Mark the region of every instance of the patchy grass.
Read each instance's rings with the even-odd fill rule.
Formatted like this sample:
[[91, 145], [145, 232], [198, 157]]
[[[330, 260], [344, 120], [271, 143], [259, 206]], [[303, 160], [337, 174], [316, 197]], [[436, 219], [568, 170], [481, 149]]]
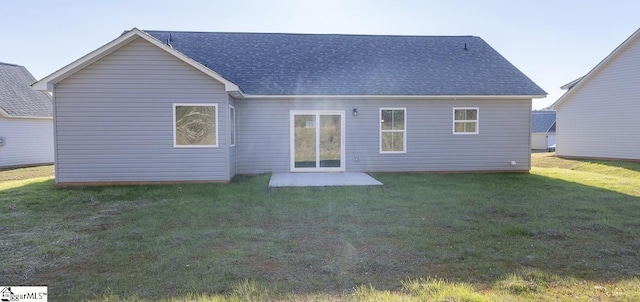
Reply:
[[229, 184], [71, 188], [56, 189], [50, 177], [0, 182], [0, 284], [48, 284], [51, 300], [150, 301], [262, 301], [516, 301], [525, 300], [640, 301], [640, 222], [640, 193], [628, 186], [640, 180], [640, 163], [568, 161], [541, 153], [534, 154], [532, 174], [375, 174], [384, 187], [301, 188], [267, 189], [268, 176], [239, 177]]

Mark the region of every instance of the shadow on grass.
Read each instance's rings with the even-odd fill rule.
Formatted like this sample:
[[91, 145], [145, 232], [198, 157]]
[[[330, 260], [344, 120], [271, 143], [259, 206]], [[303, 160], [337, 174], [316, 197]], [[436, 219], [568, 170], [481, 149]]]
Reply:
[[337, 294], [348, 292], [362, 285], [370, 285], [379, 290], [399, 290], [403, 279], [438, 278], [487, 288], [522, 270], [533, 270], [567, 279], [614, 282], [640, 276], [640, 245], [640, 198], [537, 175], [511, 174], [380, 174], [373, 175], [385, 184], [383, 188], [359, 187], [267, 189], [268, 175], [256, 177], [238, 177], [230, 184], [74, 188], [57, 190], [50, 181], [0, 191], [0, 225], [6, 239], [1, 256], [0, 284], [47, 284], [53, 300], [80, 300], [112, 294], [122, 297], [136, 296], [146, 299], [180, 298], [190, 294], [201, 295], [230, 294], [243, 280], [254, 280], [280, 293]]

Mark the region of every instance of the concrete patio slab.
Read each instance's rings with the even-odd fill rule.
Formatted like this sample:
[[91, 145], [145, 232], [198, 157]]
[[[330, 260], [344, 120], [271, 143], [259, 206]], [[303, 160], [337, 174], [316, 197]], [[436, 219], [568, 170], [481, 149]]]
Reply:
[[365, 173], [276, 173], [271, 176], [269, 187], [312, 187], [335, 186], [379, 186], [383, 184]]

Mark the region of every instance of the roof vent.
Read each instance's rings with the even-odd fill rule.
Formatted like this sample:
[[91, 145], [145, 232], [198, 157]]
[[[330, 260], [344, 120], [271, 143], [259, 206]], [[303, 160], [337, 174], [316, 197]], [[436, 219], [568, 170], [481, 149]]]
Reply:
[[464, 46], [463, 50], [464, 49], [466, 52], [468, 50], [467, 43], [465, 43]]
[[167, 45], [172, 48], [173, 48], [171, 44], [172, 39], [172, 35], [173, 34], [169, 33], [169, 37], [166, 41], [166, 45]]

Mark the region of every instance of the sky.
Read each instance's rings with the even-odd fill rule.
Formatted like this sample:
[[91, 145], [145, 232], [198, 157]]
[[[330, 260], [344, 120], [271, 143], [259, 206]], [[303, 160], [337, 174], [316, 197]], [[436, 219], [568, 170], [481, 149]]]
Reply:
[[0, 19], [0, 62], [23, 65], [39, 80], [118, 37], [122, 32], [135, 27], [144, 30], [297, 33], [363, 34], [452, 36], [471, 35], [482, 38], [548, 93], [547, 98], [533, 100], [533, 109], [548, 107], [564, 93], [559, 87], [586, 74], [640, 27], [640, 1], [634, 0], [584, 1], [564, 0], [421, 0], [234, 0], [230, 1], [208, 0], [55, 0], [0, 0], [0, 9], [3, 13]]

